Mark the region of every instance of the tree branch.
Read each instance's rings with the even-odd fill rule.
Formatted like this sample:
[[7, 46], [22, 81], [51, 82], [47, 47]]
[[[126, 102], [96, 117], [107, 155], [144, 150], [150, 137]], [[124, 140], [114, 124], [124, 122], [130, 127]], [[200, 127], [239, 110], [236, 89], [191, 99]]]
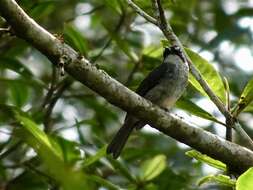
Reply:
[[128, 5], [132, 7], [135, 11], [136, 12], [144, 18], [149, 22], [155, 24], [153, 25], [158, 25], [158, 24], [155, 18], [154, 18], [149, 15], [144, 11], [140, 8], [134, 3], [130, 0], [127, 0]]
[[158, 107], [130, 90], [111, 77], [103, 71], [99, 70], [86, 59], [80, 57], [73, 49], [56, 38], [51, 34], [41, 27], [33, 20], [18, 6], [14, 0], [0, 0], [0, 13], [12, 27], [18, 37], [22, 38], [39, 50], [52, 61], [53, 64], [57, 66], [59, 60], [62, 56], [66, 56], [68, 59], [64, 66], [67, 73], [105, 98], [111, 103], [125, 110], [134, 114], [139, 118], [165, 134], [175, 139], [196, 149], [201, 152], [221, 161], [227, 164], [231, 169], [233, 171], [241, 173], [253, 165], [253, 152], [248, 149], [222, 139], [214, 135], [199, 128], [194, 127], [170, 115], [166, 112]]

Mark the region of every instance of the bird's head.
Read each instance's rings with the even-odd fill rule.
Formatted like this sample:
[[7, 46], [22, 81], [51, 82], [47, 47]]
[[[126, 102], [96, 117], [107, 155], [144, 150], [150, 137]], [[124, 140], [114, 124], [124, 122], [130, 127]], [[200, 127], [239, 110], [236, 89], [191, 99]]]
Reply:
[[179, 57], [183, 62], [187, 62], [185, 60], [185, 58], [182, 51], [181, 50], [179, 46], [173, 46], [169, 47], [165, 47], [163, 54], [164, 60], [169, 59], [171, 59], [168, 57], [172, 56], [176, 56], [175, 55]]

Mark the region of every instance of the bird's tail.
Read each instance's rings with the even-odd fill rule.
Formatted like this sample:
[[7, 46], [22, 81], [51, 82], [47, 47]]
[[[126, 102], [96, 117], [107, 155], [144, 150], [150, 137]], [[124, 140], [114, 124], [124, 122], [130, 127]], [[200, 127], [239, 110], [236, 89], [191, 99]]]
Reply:
[[123, 148], [126, 143], [128, 138], [135, 127], [135, 125], [129, 125], [129, 124], [127, 121], [119, 130], [115, 136], [114, 137], [110, 144], [108, 145], [107, 150], [107, 154], [112, 154], [113, 158], [115, 158], [116, 159], [120, 154]]

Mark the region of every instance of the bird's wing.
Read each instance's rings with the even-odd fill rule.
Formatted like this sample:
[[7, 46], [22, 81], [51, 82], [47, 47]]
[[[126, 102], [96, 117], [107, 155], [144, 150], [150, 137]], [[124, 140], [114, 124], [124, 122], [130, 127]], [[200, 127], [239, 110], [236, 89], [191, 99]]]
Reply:
[[159, 83], [161, 78], [163, 78], [164, 75], [169, 68], [168, 64], [162, 63], [164, 64], [162, 64], [156, 68], [151, 72], [148, 75], [141, 83], [135, 92], [141, 96], [145, 96], [145, 94]]

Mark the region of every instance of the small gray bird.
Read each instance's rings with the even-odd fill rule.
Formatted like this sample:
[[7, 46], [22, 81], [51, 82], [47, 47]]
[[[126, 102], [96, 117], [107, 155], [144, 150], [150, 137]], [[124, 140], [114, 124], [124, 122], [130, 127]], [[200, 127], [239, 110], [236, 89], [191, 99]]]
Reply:
[[[169, 110], [183, 93], [187, 85], [189, 69], [184, 56], [178, 46], [174, 46], [165, 48], [163, 55], [163, 61], [161, 65], [160, 65], [151, 72], [149, 74], [141, 83], [135, 92], [155, 104], [166, 110]], [[146, 123], [133, 116], [131, 113], [127, 113], [125, 120], [123, 125], [117, 133], [107, 148], [107, 153], [112, 155], [115, 159], [119, 156], [125, 144], [133, 129], [139, 129], [143, 127]]]

